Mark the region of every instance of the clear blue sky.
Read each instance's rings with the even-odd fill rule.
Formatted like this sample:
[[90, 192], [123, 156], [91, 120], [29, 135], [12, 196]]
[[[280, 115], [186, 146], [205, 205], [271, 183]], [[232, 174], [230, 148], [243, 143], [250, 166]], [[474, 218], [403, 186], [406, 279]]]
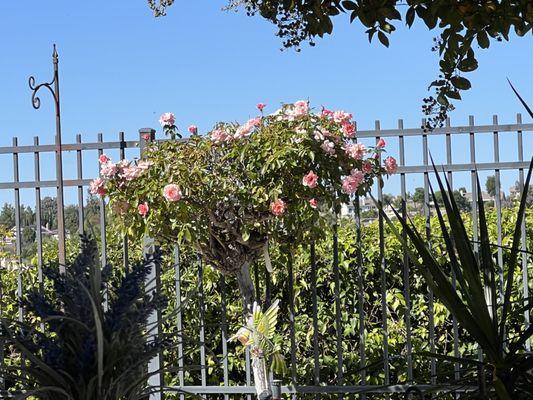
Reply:
[[[0, 146], [11, 145], [11, 136], [18, 136], [20, 144], [30, 144], [34, 135], [39, 135], [42, 143], [52, 143], [54, 126], [51, 97], [42, 92], [43, 107], [38, 111], [32, 110], [27, 79], [33, 73], [39, 82], [51, 78], [51, 47], [57, 42], [60, 56], [64, 142], [72, 142], [77, 133], [82, 133], [85, 141], [93, 141], [98, 132], [104, 132], [104, 139], [114, 139], [119, 131], [125, 131], [128, 138], [135, 139], [139, 127], [157, 127], [158, 116], [165, 111], [173, 111], [182, 130], [194, 122], [203, 132], [220, 120], [243, 120], [255, 113], [254, 105], [260, 101], [267, 103], [271, 112], [282, 102], [310, 99], [313, 104], [345, 109], [353, 112], [361, 130], [373, 128], [375, 119], [381, 119], [383, 129], [396, 127], [398, 118], [404, 118], [406, 128], [419, 126], [422, 117], [420, 106], [428, 84], [437, 74], [437, 55], [430, 51], [433, 35], [420, 24], [409, 30], [400, 25], [391, 39], [391, 48], [385, 49], [378, 42], [369, 44], [362, 27], [338, 20], [333, 35], [317, 42], [315, 47], [304, 46], [300, 53], [290, 50], [280, 51], [281, 41], [274, 35], [275, 27], [260, 18], [248, 18], [244, 12], [222, 12], [225, 0], [177, 1], [165, 18], [154, 19], [144, 0], [28, 1], [4, 1], [0, 3], [0, 35], [2, 46], [0, 63]], [[501, 123], [512, 123], [522, 109], [505, 81], [509, 76], [527, 99], [533, 104], [533, 37], [524, 38], [512, 37], [511, 43], [494, 43], [488, 51], [479, 51], [480, 68], [470, 76], [473, 86], [452, 115], [452, 124], [468, 124], [468, 115], [474, 115], [477, 123], [491, 123], [493, 114], [498, 114]], [[480, 141], [479, 160], [489, 161], [492, 150]], [[420, 158], [420, 145], [414, 143], [408, 154], [408, 161], [414, 162]], [[24, 157], [22, 179], [32, 179], [33, 167]], [[0, 181], [11, 180], [11, 168], [0, 168]], [[515, 149], [504, 145], [502, 159], [513, 159]], [[463, 145], [458, 144], [457, 160], [469, 159]], [[66, 177], [73, 177], [71, 160], [66, 157]], [[26, 190], [22, 200], [31, 204], [34, 192]], [[12, 199], [12, 193], [0, 193], [0, 202]], [[433, 153], [439, 154], [442, 142], [432, 144]], [[11, 167], [11, 158], [0, 157], [0, 163]], [[414, 178], [409, 184], [411, 191], [422, 182]], [[505, 178], [504, 187], [514, 182], [514, 175]], [[526, 155], [533, 153], [533, 144], [527, 144]], [[392, 183], [390, 191], [396, 191], [398, 184]]]

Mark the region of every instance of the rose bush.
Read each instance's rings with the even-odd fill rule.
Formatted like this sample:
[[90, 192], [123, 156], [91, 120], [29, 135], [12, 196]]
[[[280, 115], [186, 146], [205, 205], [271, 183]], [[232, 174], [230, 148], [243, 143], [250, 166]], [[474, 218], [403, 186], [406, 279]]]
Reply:
[[[396, 171], [396, 161], [391, 157], [381, 164], [385, 143], [381, 138], [372, 148], [354, 142], [356, 131], [350, 112], [323, 110], [313, 113], [306, 100], [285, 105], [271, 115], [263, 115], [264, 103], [256, 105], [262, 114], [242, 124], [220, 122], [206, 136], [194, 135], [187, 141], [167, 141], [147, 143], [142, 160], [134, 163], [124, 160], [114, 163], [107, 157], [101, 157], [101, 174], [91, 185], [91, 193], [109, 196], [111, 208], [120, 212], [123, 229], [133, 238], [148, 235], [162, 242], [186, 241], [193, 245], [207, 262], [224, 273], [237, 276], [245, 310], [249, 314], [255, 298], [248, 267], [264, 253], [268, 267], [268, 242], [272, 240], [280, 244], [296, 243], [319, 238], [326, 232], [325, 225], [334, 224], [342, 203], [348, 203], [352, 194], [365, 195], [376, 181]], [[173, 138], [177, 135], [174, 116], [166, 112], [160, 120], [166, 134]]]

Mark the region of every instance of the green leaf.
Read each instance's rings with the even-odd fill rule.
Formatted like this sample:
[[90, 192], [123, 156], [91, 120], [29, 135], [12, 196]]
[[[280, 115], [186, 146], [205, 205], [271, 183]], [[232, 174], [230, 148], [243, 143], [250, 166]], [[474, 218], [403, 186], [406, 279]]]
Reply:
[[455, 87], [461, 90], [467, 90], [471, 88], [471, 84], [469, 80], [463, 77], [457, 76], [455, 76], [451, 78], [451, 82], [454, 86]]
[[386, 47], [389, 47], [389, 40], [386, 35], [386, 34], [381, 31], [379, 31], [378, 34], [378, 38], [381, 43]]

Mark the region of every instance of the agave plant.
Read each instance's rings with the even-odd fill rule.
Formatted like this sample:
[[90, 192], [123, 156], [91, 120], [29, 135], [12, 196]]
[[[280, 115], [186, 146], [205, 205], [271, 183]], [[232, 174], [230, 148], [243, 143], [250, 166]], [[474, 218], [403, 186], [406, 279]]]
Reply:
[[147, 371], [147, 363], [158, 354], [164, 344], [163, 339], [155, 340], [147, 323], [150, 314], [166, 302], [161, 296], [145, 293], [143, 288], [152, 262], [157, 262], [157, 256], [131, 268], [115, 288], [108, 284], [110, 267], [100, 269], [97, 249], [94, 242], [82, 236], [80, 253], [72, 265], [67, 266], [64, 274], [59, 273], [57, 266], [48, 266], [43, 271], [53, 284], [54, 294], [44, 294], [39, 291], [30, 292], [23, 302], [28, 312], [38, 317], [36, 323], [21, 323], [16, 321], [2, 320], [2, 340], [22, 357], [22, 366], [5, 368], [4, 376], [19, 384], [23, 391], [16, 398], [30, 397], [45, 400], [130, 400], [145, 398], [152, 391], [147, 382], [150, 375]]
[[[462, 219], [460, 210], [456, 204], [450, 184], [446, 179], [446, 188], [434, 165], [435, 174], [441, 191], [445, 214], [440, 207], [432, 187], [430, 187], [445, 245], [446, 261], [442, 261], [441, 252], [434, 251], [421, 233], [419, 233], [411, 221], [403, 218], [395, 209], [396, 216], [411, 242], [412, 248], [381, 209], [381, 214], [386, 220], [392, 231], [410, 253], [410, 258], [424, 278], [427, 284], [438, 298], [455, 317], [462, 328], [476, 341], [483, 353], [483, 361], [442, 356], [431, 354], [431, 356], [484, 367], [480, 369], [489, 371], [486, 398], [495, 398], [503, 400], [533, 399], [533, 353], [526, 351], [525, 344], [533, 334], [533, 325], [526, 326], [523, 322], [523, 313], [532, 311], [533, 305], [531, 298], [524, 299], [524, 305], [520, 306], [512, 301], [511, 295], [516, 286], [514, 282], [515, 274], [519, 268], [521, 226], [524, 219], [526, 203], [526, 196], [530, 181], [533, 167], [532, 159], [525, 183], [518, 210], [515, 229], [504, 267], [504, 287], [503, 300], [499, 302], [497, 294], [498, 290], [498, 270], [493, 259], [492, 245], [490, 241], [479, 179], [477, 181], [477, 196], [479, 231], [479, 251], [475, 249]], [[456, 278], [456, 286], [452, 281], [452, 272]], [[511, 323], [511, 321], [522, 321], [522, 323]]]
[[268, 382], [268, 377], [265, 360], [271, 359], [270, 366], [272, 371], [277, 373], [282, 374], [286, 371], [286, 366], [278, 344], [275, 343], [276, 335], [275, 327], [276, 329], [279, 307], [279, 302], [277, 299], [264, 313], [255, 301], [252, 310], [252, 317], [248, 319], [247, 325], [240, 328], [235, 335], [230, 338], [229, 341], [237, 340], [244, 346], [250, 349], [253, 358], [252, 362], [257, 362], [262, 368], [254, 368], [254, 380], [258, 389], [259, 399], [264, 395], [266, 399], [269, 395]]

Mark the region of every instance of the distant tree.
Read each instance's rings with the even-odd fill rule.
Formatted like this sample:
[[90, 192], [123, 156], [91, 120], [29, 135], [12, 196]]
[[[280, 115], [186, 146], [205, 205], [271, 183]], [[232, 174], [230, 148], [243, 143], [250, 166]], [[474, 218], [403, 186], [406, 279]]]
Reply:
[[74, 205], [69, 205], [65, 207], [64, 213], [65, 223], [65, 228], [68, 233], [72, 235], [77, 233], [79, 229], [79, 222], [78, 207]]
[[[454, 190], [453, 192], [453, 196], [455, 201], [456, 202], [458, 207], [462, 212], [466, 212], [471, 211], [471, 203], [467, 200], [463, 194], [467, 191], [464, 187], [458, 190]], [[437, 200], [437, 203], [441, 206], [443, 206], [443, 197], [441, 191], [438, 191], [434, 193]]]
[[[533, 185], [530, 185], [527, 192], [526, 201], [527, 205], [533, 205]], [[515, 187], [518, 188], [522, 187], [521, 186], [519, 181], [516, 181], [515, 183]], [[519, 196], [518, 197], [519, 199]]]
[[412, 197], [414, 203], [415, 202], [421, 209], [424, 205], [425, 197], [425, 193], [424, 188], [420, 187], [417, 187]]
[[15, 225], [15, 209], [11, 204], [5, 203], [2, 208], [0, 212], [0, 225], [1, 225], [9, 229], [13, 228]]
[[382, 197], [384, 206], [392, 203], [394, 199], [394, 196], [390, 194], [383, 194]]
[[[229, 8], [243, 8], [249, 16], [258, 15], [276, 25], [278, 29], [277, 34], [283, 41], [285, 47], [299, 47], [302, 42], [309, 42], [312, 46], [317, 37], [322, 37], [333, 32], [334, 22], [339, 23], [339, 18], [349, 19], [350, 23], [361, 23], [370, 41], [376, 36], [383, 46], [389, 47], [389, 35], [396, 30], [392, 22], [404, 20], [409, 29], [417, 19], [430, 30], [438, 35], [432, 48], [438, 54], [440, 71], [438, 78], [428, 87], [435, 89], [435, 95], [424, 99], [423, 111], [428, 115], [437, 115], [428, 119], [430, 126], [440, 125], [444, 122], [447, 112], [451, 109], [450, 100], [461, 99], [460, 91], [470, 89], [471, 83], [463, 74], [476, 70], [478, 65], [475, 53], [476, 48], [487, 49], [491, 43], [509, 40], [511, 31], [518, 36], [524, 36], [533, 30], [533, 8], [531, 0], [477, 0], [408, 0], [404, 1], [394, 0], [333, 0], [329, 1], [319, 0], [292, 1], [282, 0], [229, 0]], [[175, 0], [146, 0], [156, 16], [165, 15], [166, 8], [173, 4]]]
[[491, 197], [495, 197], [496, 193], [496, 182], [495, 177], [493, 174], [492, 176], [488, 176], [486, 181], [485, 183], [485, 187], [487, 192]]
[[57, 202], [55, 197], [49, 197], [47, 196], [41, 200], [41, 221], [43, 226], [47, 226], [50, 229], [57, 229]]
[[96, 196], [91, 195], [87, 200], [87, 203], [85, 207], [85, 231], [90, 234], [94, 237], [99, 237], [100, 215], [100, 199]]

